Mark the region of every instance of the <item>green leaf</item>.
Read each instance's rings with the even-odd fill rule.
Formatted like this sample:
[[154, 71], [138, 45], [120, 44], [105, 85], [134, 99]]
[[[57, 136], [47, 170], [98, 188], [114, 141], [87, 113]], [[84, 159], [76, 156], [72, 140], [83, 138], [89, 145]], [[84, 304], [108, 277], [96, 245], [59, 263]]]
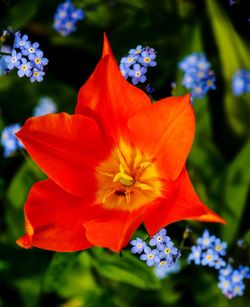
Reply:
[[23, 208], [29, 191], [34, 182], [38, 180], [44, 179], [45, 177], [44, 175], [30, 158], [29, 157], [17, 172], [10, 184], [6, 194], [6, 200], [8, 204], [6, 207], [6, 220], [9, 226], [9, 229], [12, 235], [16, 238], [23, 234], [23, 217]]
[[236, 70], [244, 68], [249, 68], [249, 57], [250, 51], [249, 47], [239, 36], [234, 29], [228, 17], [224, 11], [215, 0], [206, 0], [210, 20], [214, 31], [214, 35], [218, 49], [226, 90], [225, 93], [224, 101], [229, 123], [238, 135], [250, 135], [249, 121], [250, 113], [250, 102], [249, 95], [239, 97], [235, 97], [232, 95], [231, 82], [232, 77]]
[[94, 265], [97, 271], [103, 276], [109, 279], [116, 281], [125, 283], [141, 289], [157, 289], [160, 287], [160, 283], [153, 271], [152, 268], [147, 267], [145, 263], [141, 261], [134, 255], [129, 252], [123, 252], [121, 257], [117, 254], [107, 254], [103, 251], [95, 249], [95, 256], [97, 257], [94, 262]]
[[37, 13], [41, 0], [31, 0], [33, 1], [27, 0], [22, 0], [11, 6], [8, 16], [7, 20], [6, 20], [5, 24], [10, 26], [16, 30], [20, 30], [21, 26], [22, 27]]
[[250, 142], [249, 140], [234, 160], [228, 167], [225, 175], [220, 180], [220, 185], [217, 186], [221, 192], [222, 200], [223, 201], [222, 208], [223, 209], [222, 214], [226, 220], [228, 224], [222, 228], [222, 232], [223, 238], [230, 243], [237, 239], [239, 232], [240, 223], [243, 216], [244, 211], [247, 205], [247, 198], [249, 189], [250, 181], [250, 166], [249, 162], [250, 152]]
[[99, 291], [97, 287], [93, 276], [91, 272], [91, 261], [90, 257], [86, 251], [85, 252], [73, 253], [65, 253], [55, 254], [53, 259], [46, 274], [44, 285], [44, 291], [48, 293], [56, 293], [64, 298], [68, 298], [81, 295], [86, 292]]

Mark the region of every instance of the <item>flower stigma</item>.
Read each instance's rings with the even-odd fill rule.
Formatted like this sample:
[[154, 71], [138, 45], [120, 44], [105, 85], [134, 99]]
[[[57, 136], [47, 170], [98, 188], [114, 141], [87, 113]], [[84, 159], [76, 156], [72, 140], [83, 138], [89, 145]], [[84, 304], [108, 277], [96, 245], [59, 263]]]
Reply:
[[161, 196], [162, 184], [162, 179], [160, 178], [153, 159], [149, 159], [142, 151], [129, 145], [122, 141], [119, 146], [113, 149], [108, 159], [102, 162], [96, 169], [96, 176], [98, 184], [97, 200], [99, 204], [103, 204], [104, 207], [108, 209], [116, 209], [132, 211], [148, 203]]

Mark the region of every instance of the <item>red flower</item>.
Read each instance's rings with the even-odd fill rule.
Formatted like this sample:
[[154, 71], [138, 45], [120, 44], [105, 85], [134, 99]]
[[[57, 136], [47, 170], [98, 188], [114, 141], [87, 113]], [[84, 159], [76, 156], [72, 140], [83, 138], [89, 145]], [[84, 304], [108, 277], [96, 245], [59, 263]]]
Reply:
[[223, 223], [225, 221], [201, 203], [193, 188], [184, 165], [194, 137], [195, 119], [189, 96], [164, 98], [153, 105], [145, 93], [128, 83], [122, 76], [112, 53], [106, 37], [105, 36], [102, 58], [91, 76], [79, 92], [76, 114], [72, 115], [64, 113], [47, 115], [28, 119], [21, 131], [17, 133], [18, 138], [24, 143], [27, 150], [34, 160], [48, 176], [48, 179], [34, 184], [25, 205], [25, 222], [26, 234], [16, 242], [25, 249], [32, 246], [61, 252], [82, 250], [94, 245], [108, 248], [117, 252], [126, 245], [139, 224], [144, 223], [150, 236], [154, 235], [157, 231], [168, 224], [185, 219]]

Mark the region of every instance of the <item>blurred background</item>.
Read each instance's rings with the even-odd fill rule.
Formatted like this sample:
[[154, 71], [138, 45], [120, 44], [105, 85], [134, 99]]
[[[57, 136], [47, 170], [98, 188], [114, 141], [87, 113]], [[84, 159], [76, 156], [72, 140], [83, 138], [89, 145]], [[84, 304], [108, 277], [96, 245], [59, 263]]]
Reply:
[[[190, 91], [182, 85], [183, 72], [178, 69], [178, 63], [186, 56], [194, 52], [204, 52], [216, 77], [216, 88], [200, 99], [195, 98], [193, 102], [197, 119], [196, 137], [188, 162], [188, 169], [198, 194], [207, 205], [227, 220], [227, 225], [210, 225], [188, 222], [183, 222], [168, 226], [168, 232], [177, 245], [182, 241], [183, 231], [188, 224], [192, 230], [186, 244], [190, 247], [206, 227], [229, 244], [228, 253], [235, 264], [250, 265], [250, 209], [249, 205], [250, 159], [250, 93], [236, 95], [232, 89], [232, 78], [236, 71], [250, 68], [250, 13], [248, 0], [228, 1], [204, 0], [197, 1], [171, 0], [99, 0], [83, 0], [73, 1], [74, 5], [84, 11], [85, 17], [77, 22], [76, 31], [64, 37], [52, 27], [55, 13], [61, 1], [35, 0], [0, 0], [0, 31], [9, 27], [28, 35], [31, 42], [38, 42], [49, 62], [45, 69], [44, 81], [31, 83], [28, 78], [19, 78], [15, 70], [0, 76], [0, 131], [14, 123], [22, 124], [31, 116], [41, 97], [51, 97], [59, 111], [73, 113], [79, 89], [89, 76], [100, 58], [104, 32], [106, 32], [118, 63], [123, 56], [127, 56], [129, 50], [140, 44], [154, 48], [157, 54], [157, 65], [148, 71], [147, 80], [155, 90], [152, 95], [156, 100], [172, 95], [182, 95]], [[122, 256], [96, 248], [83, 252], [59, 254], [38, 249], [22, 250], [14, 241], [24, 234], [23, 206], [29, 190], [33, 183], [45, 177], [25, 154], [18, 151], [9, 157], [4, 157], [4, 145], [0, 149], [0, 307], [62, 306], [67, 307], [89, 306], [97, 307], [116, 306], [120, 307], [145, 306], [204, 306], [209, 307], [250, 306], [250, 282], [246, 283], [244, 296], [228, 300], [218, 288], [216, 271], [206, 267], [187, 265], [186, 259], [189, 252], [182, 250], [181, 271], [162, 280], [157, 279], [152, 270], [129, 253], [129, 247]], [[238, 243], [240, 239], [244, 240], [244, 245]]]

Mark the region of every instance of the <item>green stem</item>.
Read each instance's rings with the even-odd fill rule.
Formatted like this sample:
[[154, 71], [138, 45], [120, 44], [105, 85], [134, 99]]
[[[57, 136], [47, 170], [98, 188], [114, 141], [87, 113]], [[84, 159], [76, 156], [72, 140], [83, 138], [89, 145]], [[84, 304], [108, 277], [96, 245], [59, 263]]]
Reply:
[[1, 52], [0, 51], [0, 55], [11, 55], [11, 53]]

